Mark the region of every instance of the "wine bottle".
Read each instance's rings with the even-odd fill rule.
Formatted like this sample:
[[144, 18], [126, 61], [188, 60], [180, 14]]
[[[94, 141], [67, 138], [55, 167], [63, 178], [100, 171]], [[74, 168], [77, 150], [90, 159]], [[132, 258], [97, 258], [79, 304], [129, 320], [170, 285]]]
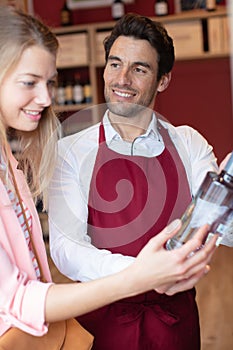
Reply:
[[85, 103], [91, 103], [92, 101], [92, 93], [91, 86], [89, 81], [88, 81], [84, 84], [83, 91], [84, 95], [84, 99]]
[[68, 105], [72, 105], [73, 103], [73, 86], [72, 81], [68, 80], [66, 83], [65, 88], [65, 104]]
[[232, 229], [233, 197], [233, 151], [226, 165], [220, 174], [213, 172], [208, 172], [194, 199], [188, 207], [181, 219], [182, 223], [182, 226], [178, 233], [166, 242], [166, 248], [169, 250], [180, 247], [190, 239], [194, 235], [198, 228], [205, 224], [210, 225], [209, 233], [206, 238], [215, 233], [219, 234], [221, 240], [226, 233], [230, 234], [229, 230]]
[[56, 93], [56, 103], [59, 105], [65, 105], [65, 89], [63, 81], [59, 80]]
[[112, 18], [115, 20], [117, 20], [121, 18], [125, 13], [124, 2], [120, 0], [114, 0], [112, 3], [111, 11], [112, 13]]
[[60, 14], [60, 18], [61, 26], [67, 26], [72, 25], [72, 13], [70, 9], [68, 7], [66, 1], [64, 1], [64, 4], [62, 8], [61, 9]]
[[163, 16], [168, 15], [168, 4], [167, 0], [156, 0], [155, 3], [154, 7], [155, 15], [158, 16]]
[[75, 104], [79, 104], [83, 102], [84, 98], [84, 94], [83, 87], [81, 84], [80, 79], [80, 75], [81, 74], [77, 73], [75, 75], [75, 80], [73, 88], [73, 100]]
[[206, 0], [206, 10], [210, 12], [213, 11], [217, 10], [216, 9], [216, 0]]

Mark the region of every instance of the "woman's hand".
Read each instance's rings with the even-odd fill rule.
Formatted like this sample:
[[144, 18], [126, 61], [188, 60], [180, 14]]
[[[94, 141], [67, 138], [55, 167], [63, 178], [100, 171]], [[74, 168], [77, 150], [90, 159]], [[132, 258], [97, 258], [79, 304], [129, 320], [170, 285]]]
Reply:
[[[208, 232], [208, 227], [207, 225], [200, 228], [192, 239], [191, 239], [180, 248], [169, 251], [164, 248], [166, 241], [176, 234], [181, 224], [180, 220], [175, 220], [159, 234], [150, 240], [146, 246], [142, 250], [131, 267], [135, 269], [136, 278], [141, 277], [141, 285], [149, 287], [151, 283], [151, 289], [153, 289], [160, 293], [164, 293], [171, 295], [191, 288], [199, 281], [201, 277], [207, 273], [209, 269], [208, 265], [216, 248], [215, 244], [218, 236], [216, 235], [210, 239], [202, 249], [198, 249], [202, 244], [203, 240]], [[191, 254], [195, 251], [195, 254]]]
[[45, 309], [46, 317], [46, 321], [50, 322], [70, 317], [74, 317], [91, 311], [118, 300], [145, 292], [153, 289], [160, 293], [164, 293], [171, 295], [189, 289], [205, 274], [207, 266], [215, 249], [215, 244], [217, 237], [211, 238], [205, 246], [194, 254], [190, 254], [197, 250], [202, 244], [202, 242], [208, 231], [208, 226], [200, 228], [192, 239], [180, 248], [170, 251], [166, 250], [164, 247], [167, 240], [176, 234], [181, 224], [181, 220], [175, 220], [160, 233], [149, 241], [137, 256], [132, 264], [120, 272], [103, 278], [87, 282], [73, 284], [53, 285], [48, 290]]

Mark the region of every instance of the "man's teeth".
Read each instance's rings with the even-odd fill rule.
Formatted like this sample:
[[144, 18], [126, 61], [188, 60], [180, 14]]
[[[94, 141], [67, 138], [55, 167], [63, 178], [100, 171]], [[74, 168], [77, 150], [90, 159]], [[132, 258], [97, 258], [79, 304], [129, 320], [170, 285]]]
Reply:
[[132, 94], [119, 92], [120, 91], [115, 91], [115, 92], [118, 96], [125, 97], [132, 97]]

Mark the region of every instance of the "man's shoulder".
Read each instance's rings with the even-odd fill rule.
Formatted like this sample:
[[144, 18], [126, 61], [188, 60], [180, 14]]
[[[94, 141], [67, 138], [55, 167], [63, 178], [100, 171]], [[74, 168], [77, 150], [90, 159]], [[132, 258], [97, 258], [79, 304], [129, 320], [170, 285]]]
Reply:
[[63, 137], [59, 140], [59, 144], [70, 144], [78, 142], [84, 142], [88, 140], [94, 139], [98, 136], [99, 124], [101, 123], [97, 123], [77, 132], [70, 135], [67, 135]]
[[176, 126], [166, 121], [160, 120], [160, 122], [163, 126], [164, 127], [168, 130], [170, 134], [173, 134], [173, 136], [178, 135], [182, 137], [188, 137], [196, 133], [198, 133], [197, 130], [192, 127], [188, 125], [176, 125]]

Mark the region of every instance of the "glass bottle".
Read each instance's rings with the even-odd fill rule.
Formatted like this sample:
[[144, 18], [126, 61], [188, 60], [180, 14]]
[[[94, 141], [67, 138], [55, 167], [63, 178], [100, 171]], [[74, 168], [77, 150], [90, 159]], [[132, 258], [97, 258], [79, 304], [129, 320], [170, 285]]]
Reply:
[[[188, 241], [194, 235], [198, 228], [205, 224], [210, 224], [210, 230], [209, 228], [210, 235], [217, 233], [220, 235], [220, 239], [224, 237], [225, 233], [229, 233], [230, 227], [232, 228], [233, 197], [233, 152], [225, 167], [220, 174], [213, 172], [208, 172], [194, 199], [188, 207], [181, 219], [182, 223], [182, 226], [178, 233], [166, 242], [166, 248], [169, 250], [176, 248], [178, 248]], [[206, 238], [208, 240], [209, 233]]]
[[64, 4], [62, 8], [61, 9], [60, 14], [60, 18], [61, 26], [67, 26], [72, 25], [72, 13], [70, 9], [68, 7], [66, 1], [64, 1]]
[[81, 84], [80, 79], [80, 75], [81, 74], [77, 73], [75, 75], [75, 80], [73, 88], [73, 100], [75, 104], [79, 104], [83, 102], [84, 98], [84, 94], [83, 87]]
[[65, 90], [64, 83], [60, 80], [59, 80], [56, 92], [56, 97], [55, 102], [59, 105], [65, 105]]
[[163, 16], [168, 15], [168, 4], [167, 0], [156, 0], [155, 3], [154, 12], [155, 10], [155, 15], [158, 16]]
[[206, 0], [206, 10], [210, 12], [213, 11], [217, 10], [216, 9], [216, 0]]
[[111, 12], [112, 14], [112, 18], [115, 20], [117, 20], [121, 18], [125, 13], [124, 2], [120, 0], [114, 0], [112, 3]]
[[92, 93], [91, 86], [89, 81], [88, 81], [84, 84], [83, 91], [84, 95], [84, 99], [85, 103], [91, 103], [92, 101]]
[[72, 105], [73, 103], [73, 86], [72, 82], [68, 80], [66, 83], [65, 88], [65, 104], [68, 105]]

